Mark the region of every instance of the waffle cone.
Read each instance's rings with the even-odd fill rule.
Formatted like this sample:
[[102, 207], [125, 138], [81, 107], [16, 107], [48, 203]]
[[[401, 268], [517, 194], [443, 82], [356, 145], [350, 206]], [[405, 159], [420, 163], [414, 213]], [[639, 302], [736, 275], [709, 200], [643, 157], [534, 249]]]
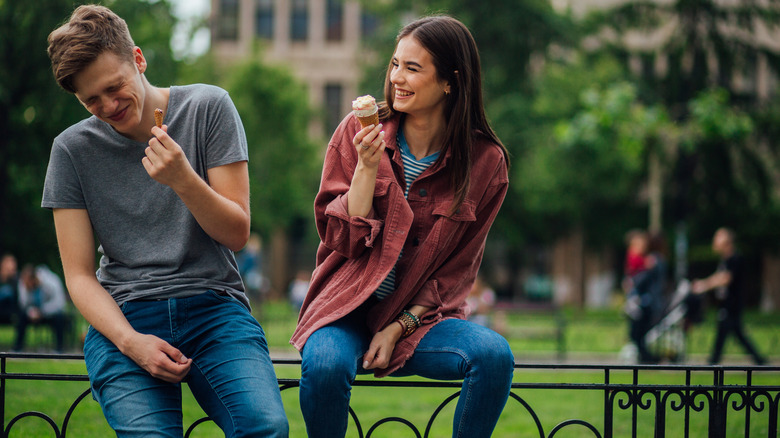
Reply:
[[364, 128], [368, 126], [373, 124], [375, 126], [379, 124], [378, 112], [374, 112], [373, 114], [366, 116], [363, 117], [359, 116], [357, 117], [361, 124], [361, 127]]
[[163, 115], [163, 110], [159, 108], [158, 108], [154, 110], [154, 113], [155, 123], [157, 127], [162, 127], [163, 120], [164, 114]]

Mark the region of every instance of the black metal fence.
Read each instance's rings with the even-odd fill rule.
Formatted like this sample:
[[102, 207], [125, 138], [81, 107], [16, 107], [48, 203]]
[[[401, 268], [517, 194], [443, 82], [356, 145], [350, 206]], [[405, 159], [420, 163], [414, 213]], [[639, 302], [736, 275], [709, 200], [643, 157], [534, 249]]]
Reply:
[[[718, 366], [688, 366], [680, 365], [658, 366], [567, 365], [515, 364], [516, 377], [506, 409], [512, 409], [512, 415], [525, 415], [534, 424], [532, 436], [544, 438], [571, 436], [572, 429], [580, 436], [604, 438], [629, 436], [636, 437], [705, 437], [762, 436], [777, 438], [780, 403], [780, 367]], [[38, 417], [48, 424], [56, 437], [66, 437], [73, 412], [82, 401], [90, 398], [87, 375], [81, 374], [58, 374], [7, 372], [8, 361], [42, 360], [46, 361], [83, 360], [82, 355], [0, 353], [0, 415], [4, 437], [9, 435], [20, 420], [27, 417]], [[49, 414], [37, 411], [7, 412], [7, 383], [12, 380], [62, 381], [85, 382], [85, 389], [71, 404], [62, 422], [58, 424]], [[350, 412], [359, 437], [371, 437], [379, 427], [386, 423], [399, 423], [410, 430], [407, 436], [430, 437], [433, 423], [444, 409], [457, 399], [461, 382], [417, 381], [390, 378], [377, 380], [358, 380], [353, 386], [425, 388], [449, 388], [453, 391], [436, 406], [431, 406], [431, 414], [426, 425], [415, 425], [401, 412], [368, 425], [362, 423], [354, 411]], [[546, 412], [537, 411], [525, 395], [540, 391], [551, 394], [588, 392], [603, 403], [603, 417], [596, 421], [579, 418], [575, 407], [571, 412], [573, 418], [561, 421], [546, 430], [541, 419]], [[581, 383], [554, 382], [544, 383], [522, 383], [521, 373], [541, 372], [560, 373], [560, 379], [580, 374], [601, 376], [597, 382]], [[298, 379], [278, 379], [281, 391], [299, 387]], [[188, 438], [195, 429], [210, 419], [202, 418], [190, 425], [185, 434]], [[692, 416], [707, 416], [706, 426], [693, 425]], [[275, 365], [298, 365], [301, 361], [277, 359]], [[660, 375], [663, 381], [680, 381], [675, 384], [651, 382]], [[678, 417], [673, 424], [667, 424], [670, 416]], [[560, 397], [560, 404], [567, 404], [567, 397]], [[622, 423], [620, 432], [614, 427], [617, 422]], [[734, 431], [734, 423], [745, 430]], [[652, 417], [649, 425], [642, 418]]]

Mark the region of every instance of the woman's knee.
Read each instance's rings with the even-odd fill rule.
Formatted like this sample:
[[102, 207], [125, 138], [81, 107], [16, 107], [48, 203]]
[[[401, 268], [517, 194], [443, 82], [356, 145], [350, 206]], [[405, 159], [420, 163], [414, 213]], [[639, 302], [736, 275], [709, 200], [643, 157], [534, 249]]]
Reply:
[[329, 386], [341, 384], [348, 385], [354, 380], [357, 372], [357, 359], [349, 355], [341, 354], [337, 351], [305, 351], [311, 346], [307, 345], [302, 356], [301, 373], [302, 386]]
[[497, 376], [505, 376], [511, 381], [514, 368], [514, 357], [510, 347], [506, 339], [499, 334], [487, 328], [480, 341], [473, 344], [473, 350], [471, 354], [471, 362], [479, 368], [487, 370], [492, 375]]

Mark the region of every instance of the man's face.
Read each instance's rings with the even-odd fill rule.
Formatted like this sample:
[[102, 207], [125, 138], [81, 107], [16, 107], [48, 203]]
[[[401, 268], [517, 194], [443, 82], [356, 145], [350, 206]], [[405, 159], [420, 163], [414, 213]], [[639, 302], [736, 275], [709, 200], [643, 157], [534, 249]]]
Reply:
[[4, 256], [0, 262], [0, 277], [4, 280], [8, 279], [16, 275], [17, 271], [17, 263], [15, 258], [11, 256]]
[[728, 233], [722, 230], [718, 230], [714, 235], [712, 245], [713, 251], [719, 254], [723, 254], [725, 252], [730, 248], [731, 242]]
[[145, 91], [142, 75], [147, 63], [137, 48], [132, 62], [122, 58], [111, 52], [105, 52], [100, 55], [86, 68], [74, 76], [75, 95], [86, 109], [101, 120], [111, 125], [117, 132], [131, 137], [139, 131], [144, 103]]

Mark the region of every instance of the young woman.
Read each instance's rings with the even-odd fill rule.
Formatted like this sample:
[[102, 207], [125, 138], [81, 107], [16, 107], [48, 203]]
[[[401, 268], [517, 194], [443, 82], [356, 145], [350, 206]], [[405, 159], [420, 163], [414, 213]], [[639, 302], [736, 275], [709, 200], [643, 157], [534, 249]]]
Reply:
[[453, 422], [453, 437], [489, 437], [507, 400], [511, 384], [514, 360], [506, 340], [493, 331], [465, 320], [464, 307], [482, 258], [486, 237], [508, 189], [507, 152], [486, 121], [482, 99], [480, 65], [476, 45], [468, 29], [460, 22], [444, 15], [419, 19], [401, 29], [385, 81], [385, 104], [380, 105], [380, 125], [361, 128], [354, 114], [344, 118], [328, 145], [319, 192], [315, 201], [316, 222], [321, 239], [315, 272], [291, 342], [302, 354], [300, 401], [309, 437], [343, 437], [346, 433], [351, 385], [357, 373], [373, 372], [377, 377], [416, 375], [443, 380], [464, 379]]

